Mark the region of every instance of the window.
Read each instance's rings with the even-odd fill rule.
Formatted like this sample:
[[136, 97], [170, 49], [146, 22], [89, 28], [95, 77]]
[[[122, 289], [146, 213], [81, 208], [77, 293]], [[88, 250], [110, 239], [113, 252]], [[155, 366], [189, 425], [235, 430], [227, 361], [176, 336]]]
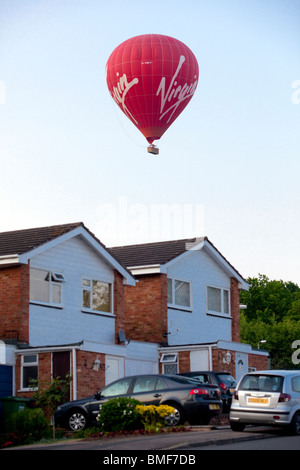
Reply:
[[63, 274], [34, 268], [30, 268], [30, 300], [49, 304], [62, 305], [62, 284], [65, 280]]
[[207, 286], [207, 309], [208, 313], [213, 313], [228, 314], [230, 313], [229, 298], [229, 289], [218, 288], [210, 286]]
[[293, 377], [292, 380], [292, 390], [296, 392], [300, 392], [300, 375]]
[[163, 374], [173, 375], [178, 373], [178, 357], [177, 353], [164, 353], [161, 358], [160, 361], [162, 363], [163, 367]]
[[21, 367], [21, 385], [22, 389], [27, 389], [31, 388], [30, 385], [30, 381], [32, 380], [36, 380], [38, 377], [38, 356], [35, 354], [31, 355], [26, 355], [22, 356]]
[[168, 304], [175, 307], [180, 308], [184, 308], [191, 309], [191, 283], [187, 281], [178, 280], [169, 278], [168, 281]]
[[105, 397], [109, 397], [125, 395], [128, 393], [129, 387], [132, 379], [130, 378], [125, 378], [123, 379], [118, 381], [110, 385], [109, 385], [101, 391], [101, 398]]
[[109, 313], [112, 311], [111, 300], [111, 284], [105, 282], [94, 280], [84, 278], [82, 282], [83, 289], [82, 304], [83, 308], [95, 311], [101, 312], [105, 312]]

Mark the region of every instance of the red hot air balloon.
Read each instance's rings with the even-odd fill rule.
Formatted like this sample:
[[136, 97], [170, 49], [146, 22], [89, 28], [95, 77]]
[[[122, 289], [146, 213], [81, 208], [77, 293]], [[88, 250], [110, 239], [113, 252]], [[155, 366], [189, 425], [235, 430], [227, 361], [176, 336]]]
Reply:
[[197, 61], [192, 51], [180, 41], [168, 36], [157, 34], [147, 34], [134, 37], [123, 42], [111, 54], [106, 65], [106, 80], [111, 95], [120, 108], [146, 138], [150, 145], [147, 150], [157, 155], [158, 149], [153, 145], [154, 141], [160, 139], [169, 127], [181, 113], [193, 96], [197, 87], [199, 70]]

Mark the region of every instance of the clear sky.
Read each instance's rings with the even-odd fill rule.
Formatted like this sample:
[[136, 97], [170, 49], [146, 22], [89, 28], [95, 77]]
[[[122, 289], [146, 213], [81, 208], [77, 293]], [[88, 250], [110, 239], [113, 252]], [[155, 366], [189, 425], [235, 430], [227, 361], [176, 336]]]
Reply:
[[[0, 0], [0, 231], [4, 231], [81, 221], [107, 246], [199, 236], [205, 235], [244, 277], [266, 274], [269, 278], [300, 283], [300, 19], [300, 0], [6, 0]], [[131, 37], [147, 33], [159, 33], [175, 37], [190, 47], [199, 62], [199, 85], [193, 98], [180, 116], [157, 143], [160, 150], [159, 157], [147, 154], [147, 141], [112, 101], [105, 82], [105, 64], [116, 45]]]

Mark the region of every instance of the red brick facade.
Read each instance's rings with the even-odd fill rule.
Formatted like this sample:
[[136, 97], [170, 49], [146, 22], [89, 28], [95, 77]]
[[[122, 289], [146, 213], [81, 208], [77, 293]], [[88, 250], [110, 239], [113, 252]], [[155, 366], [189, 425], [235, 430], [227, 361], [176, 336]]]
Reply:
[[125, 325], [124, 302], [124, 293], [123, 278], [115, 269], [114, 274], [114, 299], [113, 299], [115, 319], [115, 342], [117, 345], [118, 341], [119, 331], [120, 329], [125, 330]]
[[233, 278], [231, 278], [230, 283], [230, 301], [232, 321], [231, 327], [232, 339], [230, 339], [234, 342], [240, 342], [240, 301], [239, 289], [237, 280]]
[[155, 274], [151, 275], [140, 276], [135, 287], [125, 287], [125, 312], [126, 336], [133, 340], [148, 342], [159, 343], [163, 342], [163, 333], [167, 332], [167, 274]]
[[0, 271], [0, 283], [1, 287], [0, 292], [0, 339], [14, 339], [25, 344], [29, 342], [29, 265], [19, 265], [17, 266], [2, 268]]

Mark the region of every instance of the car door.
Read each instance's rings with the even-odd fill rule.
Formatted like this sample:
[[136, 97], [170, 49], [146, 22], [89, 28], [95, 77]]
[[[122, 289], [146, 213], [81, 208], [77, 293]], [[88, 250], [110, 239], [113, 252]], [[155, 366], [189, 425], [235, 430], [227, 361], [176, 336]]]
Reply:
[[133, 385], [132, 397], [146, 405], [154, 405], [159, 406], [160, 403], [165, 393], [165, 386], [162, 380], [154, 376], [140, 376], [136, 378], [135, 382]]
[[129, 394], [130, 386], [133, 379], [128, 377], [116, 381], [110, 384], [104, 388], [88, 403], [85, 406], [89, 415], [92, 419], [94, 421], [99, 413], [101, 404], [102, 404], [113, 398], [131, 396]]

